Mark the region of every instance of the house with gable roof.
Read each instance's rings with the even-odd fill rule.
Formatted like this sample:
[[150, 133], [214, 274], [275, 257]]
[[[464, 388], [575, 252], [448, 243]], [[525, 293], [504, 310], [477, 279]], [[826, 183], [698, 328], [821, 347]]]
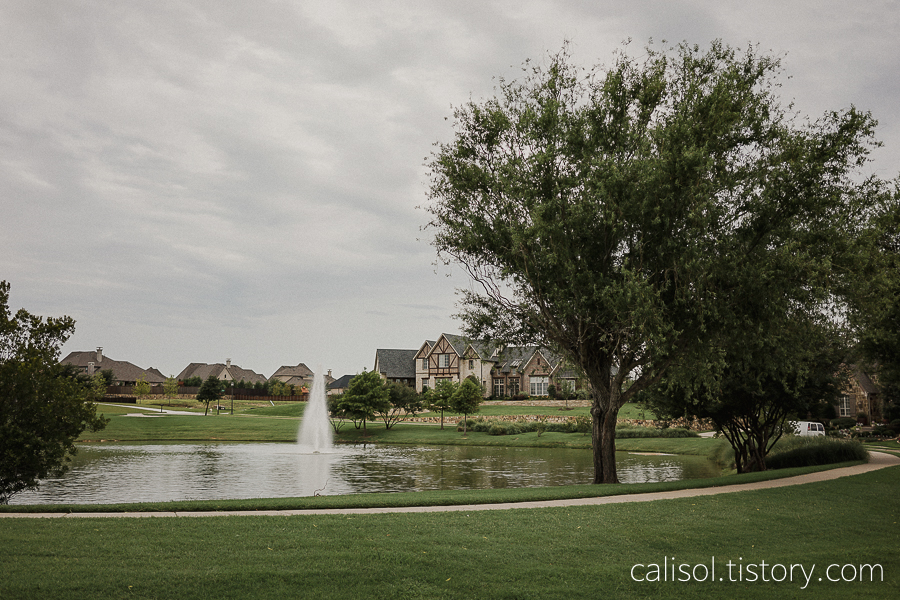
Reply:
[[470, 340], [462, 336], [443, 333], [436, 341], [426, 340], [414, 356], [416, 389], [420, 392], [427, 388], [432, 388], [442, 379], [460, 382], [471, 375], [483, 385], [485, 396], [503, 397], [524, 394], [531, 396], [546, 396], [550, 385], [555, 383], [557, 378], [569, 379], [574, 387], [575, 379], [573, 372], [562, 370], [562, 359], [544, 348], [533, 346], [498, 348], [483, 340]]
[[176, 377], [180, 382], [192, 377], [199, 377], [203, 380], [207, 380], [211, 374], [223, 381], [237, 383], [242, 381], [249, 384], [255, 384], [259, 382], [265, 383], [267, 380], [264, 376], [248, 369], [244, 369], [236, 365], [232, 365], [231, 359], [226, 359], [225, 363], [217, 363], [213, 364], [201, 363], [191, 363]]
[[114, 360], [104, 355], [102, 347], [97, 347], [95, 351], [77, 351], [71, 352], [59, 362], [81, 368], [89, 377], [100, 371], [109, 370], [113, 371], [113, 385], [133, 385], [139, 380], [144, 380], [151, 384], [163, 384], [167, 378], [156, 368], [144, 369], [127, 361]]
[[874, 423], [882, 420], [882, 404], [880, 396], [880, 390], [876, 382], [857, 364], [846, 366], [847, 372], [846, 382], [835, 408], [838, 417], [847, 417], [856, 418], [860, 414], [866, 415], [868, 423]]
[[397, 349], [377, 349], [376, 352], [374, 371], [378, 373], [387, 381], [392, 381], [402, 383], [411, 387], [415, 387], [416, 375], [415, 357], [417, 353], [417, 350]]

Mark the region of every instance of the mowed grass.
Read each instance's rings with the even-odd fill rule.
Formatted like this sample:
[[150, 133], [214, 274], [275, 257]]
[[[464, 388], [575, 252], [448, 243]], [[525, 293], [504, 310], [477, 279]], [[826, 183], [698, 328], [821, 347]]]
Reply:
[[[853, 598], [892, 599], [900, 595], [900, 551], [894, 541], [900, 531], [900, 504], [894, 500], [900, 485], [900, 468], [894, 467], [863, 475], [787, 488], [673, 500], [603, 506], [448, 513], [266, 517], [0, 519], [0, 598], [28, 599], [159, 598], [485, 599], [710, 598]], [[709, 567], [715, 558], [717, 581], [634, 581], [631, 569], [642, 580], [650, 564], [668, 562]], [[802, 565], [813, 572], [808, 584], [798, 569], [777, 583], [787, 572], [767, 570], [752, 583], [745, 568], [740, 582], [736, 565], [730, 575], [725, 563], [737, 565]], [[825, 571], [830, 564], [843, 565], [881, 565], [861, 580], [829, 582]]]

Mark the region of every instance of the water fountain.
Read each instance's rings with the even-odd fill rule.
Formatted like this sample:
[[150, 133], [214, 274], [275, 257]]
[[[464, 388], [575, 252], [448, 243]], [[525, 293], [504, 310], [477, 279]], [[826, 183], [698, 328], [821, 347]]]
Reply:
[[299, 429], [297, 443], [305, 452], [322, 453], [328, 453], [332, 452], [333, 438], [332, 426], [329, 420], [324, 378], [322, 366], [318, 365], [314, 375], [313, 384]]

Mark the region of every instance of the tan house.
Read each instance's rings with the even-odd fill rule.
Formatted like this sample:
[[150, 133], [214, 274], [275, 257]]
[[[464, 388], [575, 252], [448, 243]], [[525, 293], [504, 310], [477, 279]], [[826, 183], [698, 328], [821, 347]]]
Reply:
[[73, 365], [82, 369], [89, 377], [100, 371], [113, 370], [113, 385], [134, 385], [137, 381], [142, 379], [151, 384], [164, 384], [166, 377], [160, 371], [154, 368], [143, 369], [127, 361], [120, 361], [111, 359], [103, 355], [103, 347], [97, 347], [95, 351], [78, 351], [72, 352], [60, 361], [61, 363]]
[[468, 339], [462, 336], [443, 333], [437, 340], [424, 342], [414, 356], [416, 389], [420, 392], [427, 388], [432, 388], [442, 379], [458, 382], [472, 376], [482, 384], [485, 396], [510, 397], [522, 394], [530, 396], [547, 396], [549, 385], [558, 385], [557, 379], [564, 378], [571, 381], [574, 387], [575, 379], [571, 373], [560, 371], [561, 360], [545, 349], [534, 346], [498, 348], [484, 341]]
[[177, 377], [178, 381], [183, 381], [189, 378], [195, 377], [199, 377], [203, 380], [207, 380], [211, 374], [223, 381], [238, 383], [242, 381], [249, 384], [255, 384], [259, 382], [265, 383], [267, 381], [264, 376], [248, 369], [244, 369], [231, 363], [231, 359], [226, 359], [225, 363], [217, 363], [213, 364], [201, 363], [190, 363]]
[[882, 408], [879, 388], [874, 380], [857, 365], [850, 365], [846, 385], [835, 408], [838, 417], [848, 417], [855, 418], [861, 413], [866, 415], [870, 424], [882, 420]]

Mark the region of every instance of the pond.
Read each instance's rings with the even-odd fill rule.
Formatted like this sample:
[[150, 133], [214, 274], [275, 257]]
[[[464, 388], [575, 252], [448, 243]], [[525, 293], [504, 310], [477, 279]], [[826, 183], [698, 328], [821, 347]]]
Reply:
[[[349, 494], [353, 493], [552, 486], [590, 483], [593, 476], [591, 450], [460, 446], [417, 447], [372, 445], [336, 446], [333, 453], [305, 454], [296, 444], [276, 443], [161, 443], [81, 445], [66, 476], [43, 480], [39, 489], [15, 495], [10, 504], [94, 504], [188, 500], [235, 499]], [[619, 453], [616, 458], [619, 477], [623, 483], [653, 482], [713, 477], [720, 473], [715, 464], [702, 457]]]

